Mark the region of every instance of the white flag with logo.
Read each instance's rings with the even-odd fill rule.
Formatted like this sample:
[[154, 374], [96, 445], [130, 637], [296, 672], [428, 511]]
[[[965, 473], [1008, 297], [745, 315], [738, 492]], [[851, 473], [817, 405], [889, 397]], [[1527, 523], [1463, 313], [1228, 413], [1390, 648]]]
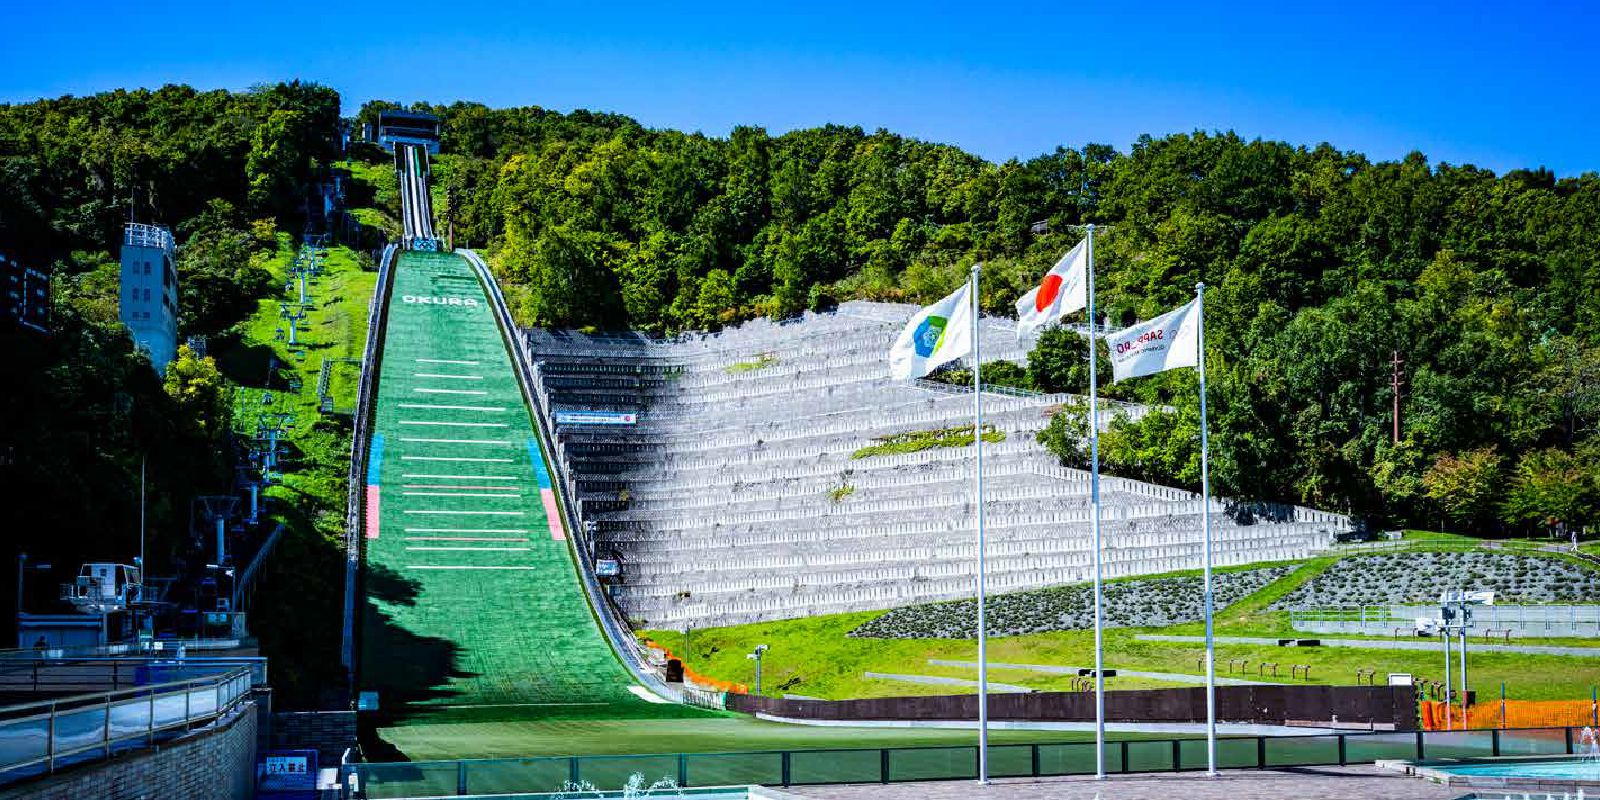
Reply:
[[1020, 298], [1016, 305], [1018, 318], [1017, 335], [1019, 341], [1041, 328], [1087, 306], [1088, 254], [1087, 240], [1082, 240], [1059, 260], [1046, 275], [1041, 284]]
[[1198, 366], [1200, 311], [1197, 299], [1154, 319], [1130, 327], [1106, 337], [1115, 381], [1152, 374], [1166, 370]]
[[964, 283], [961, 288], [937, 302], [924, 308], [909, 321], [895, 342], [890, 353], [891, 377], [900, 380], [922, 377], [942, 365], [968, 355], [972, 350], [971, 331], [972, 325], [971, 310], [970, 283]]

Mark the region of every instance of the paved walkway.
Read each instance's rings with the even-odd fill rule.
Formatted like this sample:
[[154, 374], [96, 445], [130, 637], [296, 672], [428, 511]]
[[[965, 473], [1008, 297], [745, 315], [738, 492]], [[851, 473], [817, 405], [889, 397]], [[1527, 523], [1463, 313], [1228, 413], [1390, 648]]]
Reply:
[[[1369, 649], [1441, 651], [1442, 646], [1436, 639], [1424, 641], [1408, 639], [1400, 640], [1364, 640], [1319, 638], [1321, 647], [1335, 647]], [[1572, 656], [1600, 658], [1600, 647], [1578, 647], [1519, 645], [1498, 645], [1473, 643], [1470, 648], [1475, 652], [1498, 652], [1543, 655]], [[1268, 646], [1278, 646], [1278, 639], [1251, 637], [1220, 637], [1215, 638], [1216, 644], [1230, 644]], [[1196, 644], [1203, 644], [1205, 640], [1201, 636], [1137, 635], [1136, 640], [1145, 641]]]
[[1397, 800], [1446, 800], [1464, 795], [1463, 789], [1435, 785], [1417, 778], [1380, 771], [1370, 766], [1289, 769], [1264, 771], [1247, 770], [1227, 771], [1215, 778], [1193, 773], [1114, 776], [1102, 782], [1086, 776], [1032, 779], [1004, 779], [983, 787], [969, 781], [801, 787], [780, 790], [764, 789], [760, 795], [777, 800], [805, 798], [820, 800], [963, 800], [1147, 800]]
[[[1175, 673], [1126, 670], [1118, 668], [1116, 672], [1118, 677], [1138, 677], [1180, 683], [1205, 684], [1205, 676]], [[1080, 674], [1080, 668], [1068, 666], [1023, 664], [995, 662], [989, 662], [989, 666], [994, 669], [1010, 669], [1053, 674], [1076, 675]], [[977, 662], [956, 660], [928, 659], [929, 665], [977, 669]], [[1266, 682], [1228, 678], [1218, 676], [1217, 685], [1279, 685]]]
[[[863, 672], [864, 678], [871, 679], [886, 680], [927, 685], [940, 685], [976, 688], [979, 683], [975, 680], [951, 677], [884, 673], [870, 672]], [[1035, 690], [1028, 687], [988, 681], [988, 691], [999, 693], [1029, 693]]]

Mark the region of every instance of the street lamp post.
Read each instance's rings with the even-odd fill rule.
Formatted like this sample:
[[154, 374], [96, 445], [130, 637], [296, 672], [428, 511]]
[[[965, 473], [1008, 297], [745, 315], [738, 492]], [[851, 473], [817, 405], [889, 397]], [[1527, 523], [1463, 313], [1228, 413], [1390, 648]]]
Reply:
[[752, 653], [747, 654], [747, 659], [755, 661], [755, 692], [758, 696], [762, 694], [762, 660], [764, 653], [770, 648], [764, 644], [759, 644], [754, 649]]

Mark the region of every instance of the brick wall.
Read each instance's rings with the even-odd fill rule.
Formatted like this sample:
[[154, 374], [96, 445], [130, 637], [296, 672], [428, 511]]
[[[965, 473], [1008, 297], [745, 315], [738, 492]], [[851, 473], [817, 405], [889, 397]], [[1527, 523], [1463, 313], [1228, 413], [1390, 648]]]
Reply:
[[157, 748], [122, 754], [110, 761], [68, 768], [56, 775], [0, 791], [0, 800], [219, 800], [248, 800], [254, 796], [254, 773], [256, 757], [257, 712], [254, 704], [247, 704], [230, 719], [184, 738], [164, 743]]
[[278, 712], [270, 715], [270, 729], [267, 740], [271, 749], [314, 749], [318, 751], [320, 767], [337, 766], [345, 750], [357, 746], [356, 711], [308, 711], [303, 712]]

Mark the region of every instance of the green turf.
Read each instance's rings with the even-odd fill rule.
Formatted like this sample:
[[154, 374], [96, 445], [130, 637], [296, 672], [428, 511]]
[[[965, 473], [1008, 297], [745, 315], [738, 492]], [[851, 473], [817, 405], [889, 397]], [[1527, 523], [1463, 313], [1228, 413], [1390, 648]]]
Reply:
[[[687, 657], [687, 665], [708, 676], [739, 682], [752, 682], [751, 664], [742, 656], [758, 644], [770, 645], [764, 660], [764, 681], [769, 690], [832, 699], [971, 692], [958, 686], [936, 687], [864, 677], [866, 672], [975, 678], [975, 669], [929, 665], [928, 660], [976, 661], [974, 640], [926, 639], [885, 640], [849, 637], [847, 633], [882, 612], [859, 612], [696, 630], [688, 637], [681, 631], [644, 631], [640, 633]], [[1337, 685], [1355, 683], [1357, 669], [1404, 673], [1437, 680], [1443, 677], [1442, 652], [1224, 645], [1217, 648], [1220, 675], [1230, 659], [1249, 659], [1251, 672], [1233, 677], [1271, 681], [1256, 671], [1262, 661], [1279, 663], [1279, 681]], [[1491, 653], [1475, 649], [1470, 656], [1473, 687], [1498, 694], [1500, 682], [1505, 682], [1512, 699], [1566, 699], [1590, 697], [1591, 687], [1600, 683], [1600, 658]], [[1138, 634], [1200, 635], [1204, 626], [1192, 623], [1159, 629], [1111, 629], [1104, 636], [1108, 668], [1199, 675], [1202, 645], [1138, 641]], [[1289, 628], [1287, 612], [1267, 612], [1264, 607], [1338, 560], [1330, 557], [1308, 561], [1299, 569], [1219, 613], [1217, 633], [1230, 636], [1305, 637]], [[1062, 631], [989, 639], [989, 657], [992, 662], [1085, 667], [1093, 663], [1093, 636], [1091, 631]], [[1069, 676], [992, 669], [991, 679], [1041, 690], [1071, 689]], [[1163, 685], [1147, 678], [1116, 677], [1107, 682], [1110, 689], [1132, 689]], [[1556, 640], [1522, 639], [1520, 643], [1599, 647], [1594, 639]], [[1312, 666], [1309, 682], [1288, 677], [1294, 664]]]
[[[388, 730], [384, 738], [414, 760], [434, 760], [465, 757], [490, 758], [533, 756], [729, 752], [786, 749], [901, 747], [925, 745], [974, 745], [976, 734], [970, 730], [812, 727], [769, 722], [746, 717], [690, 720], [634, 721], [605, 720], [435, 724]], [[995, 744], [1084, 741], [1094, 739], [1089, 732], [993, 730], [990, 737]], [[1112, 734], [1108, 739], [1179, 738], [1169, 734]]]
[[[552, 538], [534, 470], [535, 435], [508, 353], [481, 286], [467, 262], [454, 254], [405, 253], [397, 261], [387, 323], [373, 432], [382, 437], [380, 538], [367, 541], [361, 686], [379, 692], [383, 710], [408, 715], [407, 724], [435, 722], [440, 718], [605, 719], [705, 715], [687, 707], [648, 703], [628, 691], [633, 681], [609, 646], [588, 607], [567, 542]], [[460, 299], [461, 305], [407, 302], [407, 298]]]

